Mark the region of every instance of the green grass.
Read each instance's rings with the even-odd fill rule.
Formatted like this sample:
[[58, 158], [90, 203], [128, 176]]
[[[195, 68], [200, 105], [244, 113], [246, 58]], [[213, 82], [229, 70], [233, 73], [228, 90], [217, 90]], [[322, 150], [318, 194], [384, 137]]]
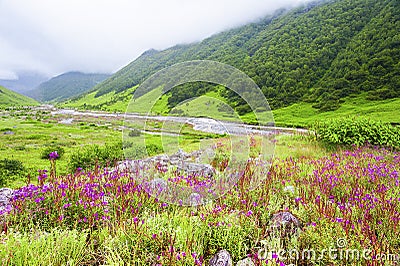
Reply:
[[37, 106], [38, 102], [33, 99], [15, 92], [0, 86], [0, 109], [3, 108], [21, 106]]
[[136, 88], [137, 87], [133, 87], [121, 93], [116, 94], [114, 91], [95, 98], [96, 92], [92, 92], [84, 95], [76, 99], [69, 100], [65, 102], [58, 104], [58, 107], [63, 108], [74, 108], [90, 110], [99, 110], [121, 112], [125, 112], [129, 102], [132, 98], [133, 93]]
[[292, 105], [291, 106], [279, 109], [273, 111], [275, 121], [278, 126], [298, 126], [302, 127], [310, 125], [317, 121], [323, 121], [327, 119], [343, 117], [353, 115], [365, 117], [378, 121], [394, 123], [400, 123], [400, 98], [377, 101], [372, 101], [366, 100], [366, 94], [361, 95], [353, 98], [349, 97], [345, 99], [345, 101], [338, 110], [329, 112], [319, 112], [313, 108], [311, 103], [300, 103]]
[[[352, 115], [361, 116], [384, 122], [396, 123], [400, 123], [400, 98], [376, 101], [371, 101], [366, 99], [367, 94], [364, 93], [357, 96], [344, 98], [344, 102], [338, 110], [326, 112], [320, 112], [316, 109], [312, 107], [313, 103], [297, 103], [287, 107], [273, 110], [274, 121], [277, 126], [292, 127], [307, 127], [311, 125], [316, 121]], [[168, 98], [171, 95], [165, 94], [153, 105], [154, 97], [161, 95], [161, 88], [158, 88], [142, 96], [130, 103], [128, 111], [136, 113], [146, 113], [151, 110], [150, 114], [161, 115], [178, 115], [198, 117], [210, 117], [216, 119], [231, 121], [238, 121], [239, 119], [236, 114], [231, 114], [225, 98], [221, 96], [218, 91], [211, 91], [202, 96], [187, 101], [180, 104], [171, 110], [168, 108]], [[64, 107], [86, 108], [92, 106], [98, 109], [124, 112], [131, 99], [128, 95], [130, 96], [136, 87], [130, 89], [122, 94], [116, 94], [112, 92], [97, 98], [94, 97], [95, 93], [91, 93], [76, 101], [71, 101], [61, 105]], [[257, 121], [253, 112], [240, 116], [241, 120], [249, 123], [253, 123]], [[271, 121], [270, 117], [263, 117], [265, 113], [260, 113], [262, 117], [260, 120]], [[115, 102], [116, 99], [120, 99], [119, 101]], [[222, 106], [226, 108], [218, 108]]]
[[[0, 158], [5, 159], [13, 159], [22, 161], [32, 179], [36, 181], [37, 169], [50, 169], [50, 162], [46, 159], [41, 159], [44, 148], [51, 146], [60, 146], [64, 148], [65, 152], [61, 158], [57, 161], [57, 169], [59, 174], [66, 174], [69, 170], [69, 159], [74, 152], [84, 146], [95, 144], [99, 145], [121, 143], [122, 141], [126, 144], [128, 141], [132, 148], [145, 145], [152, 145], [160, 148], [161, 152], [171, 153], [176, 152], [178, 147], [188, 152], [200, 149], [205, 142], [219, 137], [219, 135], [194, 131], [191, 126], [176, 123], [174, 124], [168, 123], [167, 132], [180, 134], [179, 138], [175, 136], [163, 135], [143, 134], [139, 137], [123, 138], [121, 130], [117, 130], [121, 124], [122, 117], [119, 119], [111, 118], [105, 121], [101, 118], [87, 117], [75, 117], [73, 124], [62, 124], [57, 121], [64, 119], [64, 116], [52, 116], [44, 115], [36, 120], [34, 114], [14, 112], [9, 116], [0, 117]], [[146, 131], [159, 132], [165, 126], [162, 122], [154, 121], [146, 121]], [[140, 129], [144, 129], [144, 121], [138, 120], [129, 122], [129, 127]], [[23, 185], [26, 179], [21, 179], [9, 184], [12, 187], [17, 187]], [[4, 134], [9, 130], [14, 134]], [[129, 130], [123, 131], [128, 134]]]
[[[31, 176], [32, 180], [36, 180], [37, 170], [42, 169], [50, 169], [50, 162], [46, 159], [41, 159], [43, 151], [47, 146], [62, 146], [66, 152], [57, 162], [57, 169], [59, 174], [66, 174], [68, 170], [69, 158], [74, 151], [86, 145], [96, 144], [100, 145], [122, 142], [122, 132], [114, 129], [120, 125], [120, 121], [100, 121], [95, 118], [79, 118], [73, 124], [67, 125], [58, 123], [54, 117], [45, 117], [40, 121], [29, 118], [11, 117], [0, 119], [0, 158], [21, 160]], [[123, 138], [124, 143], [130, 142], [133, 148], [142, 145], [153, 145], [161, 147], [161, 151], [171, 154], [180, 148], [188, 152], [204, 148], [215, 144], [219, 138], [227, 137], [208, 133], [197, 132], [189, 125], [175, 124], [168, 124], [168, 131], [180, 134], [180, 137], [143, 134], [139, 137]], [[294, 136], [280, 135], [277, 139], [275, 154], [281, 158], [289, 156], [297, 157], [324, 154], [324, 149], [303, 136]], [[158, 132], [167, 125], [156, 121], [147, 121], [146, 130]], [[26, 179], [21, 179], [9, 184], [13, 187], [17, 187], [25, 183]], [[140, 121], [130, 125], [131, 128], [144, 128]], [[13, 131], [14, 135], [5, 135], [4, 131]], [[129, 134], [129, 129], [124, 132]]]
[[[1, 141], [0, 148], [0, 158], [16, 159], [22, 161], [25, 166], [29, 168], [29, 172], [34, 180], [37, 174], [37, 169], [49, 169], [51, 163], [46, 159], [41, 159], [42, 150], [49, 145], [59, 145], [65, 148], [65, 154], [57, 162], [57, 167], [61, 175], [67, 173], [68, 159], [69, 155], [76, 149], [83, 145], [92, 144], [97, 144], [102, 145], [107, 142], [114, 142], [121, 141], [121, 134], [117, 131], [103, 127], [82, 125], [77, 124], [73, 125], [67, 125], [56, 123], [49, 121], [42, 122], [34, 120], [27, 120], [12, 117], [0, 119], [0, 131], [12, 130], [15, 134], [11, 135], [6, 135], [1, 133], [0, 137]], [[17, 186], [21, 183], [18, 182], [13, 185]]]
[[167, 103], [168, 97], [162, 94], [162, 87], [159, 87], [135, 99], [132, 99], [128, 106], [127, 105], [126, 111], [130, 113], [153, 114], [165, 114], [168, 110]]
[[[208, 265], [208, 261], [218, 250], [225, 249], [231, 254], [234, 264], [239, 260], [258, 253], [263, 246], [268, 251], [278, 250], [315, 251], [318, 257], [299, 260], [281, 255], [280, 259], [287, 265], [365, 265], [369, 259], [347, 259], [338, 256], [337, 244], [340, 238], [346, 241], [346, 249], [362, 252], [368, 250], [373, 254], [399, 254], [398, 230], [395, 213], [400, 205], [396, 199], [399, 192], [396, 180], [388, 175], [400, 169], [396, 162], [398, 155], [387, 150], [364, 148], [348, 151], [340, 151], [322, 158], [314, 152], [309, 158], [302, 156], [293, 159], [294, 152], [286, 149], [290, 146], [299, 148], [312, 142], [301, 136], [287, 136], [281, 135], [276, 143], [291, 155], [286, 159], [279, 157], [275, 159], [267, 175], [263, 164], [246, 171], [253, 177], [255, 173], [267, 178], [261, 179], [263, 184], [250, 191], [247, 184], [239, 182], [238, 187], [230, 190], [224, 196], [197, 207], [182, 207], [171, 204], [167, 205], [139, 189], [133, 189], [132, 175], [127, 178], [125, 173], [77, 173], [72, 177], [59, 177], [51, 182], [68, 184], [68, 188], [59, 189], [46, 194], [35, 194], [20, 201], [21, 211], [6, 216], [6, 232], [0, 234], [0, 262], [5, 265], [98, 265], [154, 265], [158, 263], [165, 265], [195, 265], [200, 256], [205, 260], [197, 265]], [[271, 221], [272, 215], [281, 210], [291, 211], [302, 224], [301, 230], [289, 237], [285, 233], [289, 229], [281, 228], [269, 233], [274, 224]], [[98, 216], [106, 218], [97, 222], [93, 219], [82, 224], [82, 219]], [[81, 191], [89, 185], [100, 189], [92, 189], [89, 196]], [[108, 195], [106, 203], [102, 197], [91, 197], [92, 193], [99, 196], [103, 191]], [[78, 202], [88, 202], [93, 204], [78, 208]], [[161, 176], [159, 172], [148, 171], [149, 176]], [[366, 173], [366, 169], [384, 169], [373, 173]], [[371, 208], [367, 205], [372, 198], [377, 203]], [[388, 259], [383, 265], [394, 265]], [[127, 189], [127, 193], [119, 193], [120, 189]], [[328, 255], [326, 250], [332, 250], [332, 255]], [[383, 183], [389, 189], [381, 189]], [[73, 203], [69, 206], [61, 207], [66, 203]], [[357, 192], [348, 188], [357, 187]], [[352, 198], [358, 192], [359, 198]], [[367, 224], [372, 230], [365, 230]], [[252, 172], [258, 168], [261, 172]]]

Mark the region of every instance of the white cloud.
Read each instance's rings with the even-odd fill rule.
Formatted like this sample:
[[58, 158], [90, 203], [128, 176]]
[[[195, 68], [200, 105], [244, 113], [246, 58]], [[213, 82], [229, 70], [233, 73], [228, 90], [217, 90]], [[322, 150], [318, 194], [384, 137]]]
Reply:
[[151, 48], [164, 49], [176, 44], [197, 41], [228, 28], [240, 25], [266, 15], [279, 7], [295, 5], [306, 0], [167, 0], [52, 0], [0, 0], [0, 71], [11, 73], [20, 70], [35, 70], [52, 75], [71, 70], [77, 70], [89, 72], [109, 72], [114, 71], [133, 60], [144, 51]]
[[5, 70], [0, 69], [0, 81], [1, 79], [8, 80], [17, 80], [18, 78], [18, 77], [15, 72], [11, 71]]

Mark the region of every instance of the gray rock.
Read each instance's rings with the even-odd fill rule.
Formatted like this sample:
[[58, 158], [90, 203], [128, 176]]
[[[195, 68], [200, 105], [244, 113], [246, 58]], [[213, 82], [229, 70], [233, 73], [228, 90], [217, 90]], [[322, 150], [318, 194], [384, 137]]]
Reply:
[[16, 133], [12, 131], [6, 131], [2, 133], [5, 135], [13, 135]]
[[237, 262], [236, 266], [255, 266], [254, 262], [250, 259], [252, 258], [246, 258]]
[[185, 152], [181, 149], [179, 149], [176, 153], [170, 156], [170, 160], [178, 160], [183, 161], [189, 159], [191, 156], [192, 155]]
[[291, 213], [287, 211], [281, 211], [274, 214], [270, 222], [270, 226], [268, 230], [268, 233], [281, 238], [290, 237], [294, 235], [300, 231], [301, 229], [301, 223], [299, 219]]
[[215, 170], [212, 166], [208, 164], [190, 163], [184, 163], [182, 164], [177, 166], [178, 169], [183, 171], [188, 174], [200, 174], [205, 176], [206, 177], [211, 177], [215, 174]]
[[12, 197], [13, 197], [14, 193], [14, 192], [12, 189], [8, 188], [0, 188], [0, 212], [12, 206], [10, 204], [9, 202]]
[[[215, 170], [210, 164], [194, 163], [199, 160], [200, 155], [201, 157], [201, 151], [196, 151], [189, 154], [180, 149], [178, 152], [169, 156], [165, 154], [154, 156], [141, 161], [141, 163], [149, 166], [154, 165], [160, 170], [167, 171], [170, 166], [175, 167], [179, 170], [188, 174], [199, 174], [203, 175], [207, 177], [211, 177], [215, 175]], [[118, 166], [118, 170], [134, 169], [136, 165], [140, 161], [126, 161], [124, 162], [120, 162]]]
[[166, 180], [160, 178], [156, 178], [150, 181], [150, 190], [152, 193], [156, 193], [158, 194], [162, 192], [163, 191], [167, 190], [168, 186], [168, 184]]
[[204, 204], [203, 203], [203, 199], [201, 195], [197, 193], [191, 193], [189, 197], [188, 198], [188, 205], [192, 206], [196, 206]]
[[231, 256], [228, 251], [224, 250], [220, 250], [211, 258], [209, 262], [209, 266], [231, 266], [233, 265]]

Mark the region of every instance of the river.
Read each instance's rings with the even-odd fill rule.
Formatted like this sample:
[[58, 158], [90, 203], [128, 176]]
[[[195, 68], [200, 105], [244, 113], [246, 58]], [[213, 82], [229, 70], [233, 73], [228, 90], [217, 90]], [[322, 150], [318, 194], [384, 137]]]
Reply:
[[188, 117], [174, 116], [153, 116], [130, 113], [111, 113], [95, 111], [80, 111], [69, 109], [55, 109], [53, 108], [51, 112], [52, 116], [59, 115], [64, 115], [72, 117], [63, 120], [71, 122], [74, 116], [114, 118], [122, 118], [126, 120], [149, 120], [167, 122], [173, 122], [192, 125], [195, 130], [204, 132], [217, 134], [240, 135], [256, 134], [257, 135], [267, 135], [279, 133], [287, 134], [300, 133], [306, 133], [307, 129], [290, 128], [286, 128], [271, 126], [258, 126], [235, 122], [222, 121], [209, 118]]

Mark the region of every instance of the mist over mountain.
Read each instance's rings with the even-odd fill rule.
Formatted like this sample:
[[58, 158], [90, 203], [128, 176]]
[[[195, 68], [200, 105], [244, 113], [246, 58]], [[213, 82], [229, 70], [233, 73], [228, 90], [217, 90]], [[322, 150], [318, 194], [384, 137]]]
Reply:
[[[400, 2], [395, 0], [338, 0], [336, 1], [321, 1], [310, 3], [290, 11], [282, 10], [257, 22], [217, 34], [198, 43], [179, 45], [160, 51], [151, 49], [110, 77], [90, 90], [96, 99], [110, 93], [123, 95], [129, 89], [139, 84], [152, 74], [165, 67], [188, 60], [213, 60], [229, 64], [245, 72], [257, 83], [267, 98], [272, 108], [279, 108], [300, 102], [311, 102], [316, 109], [323, 111], [335, 110], [340, 107], [344, 97], [367, 92], [369, 100], [399, 97], [400, 78]], [[173, 107], [186, 97], [198, 96], [197, 89], [189, 86], [182, 86], [169, 92], [169, 107]], [[244, 104], [238, 96], [228, 91], [225, 96], [234, 108], [238, 108]], [[107, 102], [99, 102], [98, 106], [107, 106]], [[241, 112], [250, 111], [243, 107]]]
[[17, 79], [10, 79], [12, 80], [4, 79], [0, 79], [0, 85], [17, 92], [24, 94], [28, 91], [32, 90], [45, 81], [48, 80], [48, 77], [42, 74], [34, 72], [21, 72], [17, 74]]

